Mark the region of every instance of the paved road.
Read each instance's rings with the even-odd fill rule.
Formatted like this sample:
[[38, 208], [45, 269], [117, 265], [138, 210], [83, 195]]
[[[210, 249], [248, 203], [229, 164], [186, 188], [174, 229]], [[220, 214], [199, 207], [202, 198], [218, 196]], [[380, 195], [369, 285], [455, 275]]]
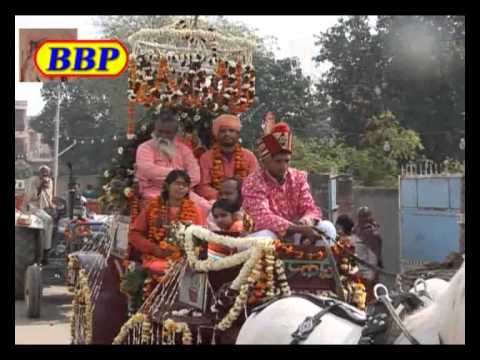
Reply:
[[16, 300], [15, 305], [15, 344], [70, 344], [70, 328], [69, 324], [71, 313], [71, 307], [72, 297], [68, 292], [66, 286], [45, 286], [43, 292], [41, 312], [40, 318], [36, 319], [29, 319], [26, 315], [25, 301]]

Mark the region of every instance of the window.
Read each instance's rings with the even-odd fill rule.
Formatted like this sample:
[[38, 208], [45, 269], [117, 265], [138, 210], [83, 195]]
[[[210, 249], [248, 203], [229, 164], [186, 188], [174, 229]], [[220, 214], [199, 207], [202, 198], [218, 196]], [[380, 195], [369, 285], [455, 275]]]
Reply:
[[16, 141], [15, 144], [15, 155], [25, 155], [26, 153], [26, 145], [24, 141]]
[[16, 109], [15, 112], [15, 131], [25, 131], [26, 125], [26, 110], [22, 109]]

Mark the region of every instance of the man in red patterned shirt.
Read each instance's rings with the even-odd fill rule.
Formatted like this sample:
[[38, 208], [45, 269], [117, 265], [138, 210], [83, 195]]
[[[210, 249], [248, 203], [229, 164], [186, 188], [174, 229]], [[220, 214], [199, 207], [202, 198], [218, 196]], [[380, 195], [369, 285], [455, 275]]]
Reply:
[[[242, 189], [243, 206], [254, 222], [257, 230], [265, 230], [255, 235], [260, 236], [271, 236], [282, 239], [289, 235], [300, 234], [300, 236], [307, 239], [308, 243], [314, 243], [321, 238], [312, 227], [321, 222], [321, 212], [315, 205], [310, 189], [305, 172], [289, 167], [292, 154], [293, 136], [287, 124], [283, 123], [274, 124], [266, 125], [266, 135], [257, 142], [257, 151], [262, 167], [245, 179]], [[272, 114], [267, 114], [267, 121], [274, 122]]]

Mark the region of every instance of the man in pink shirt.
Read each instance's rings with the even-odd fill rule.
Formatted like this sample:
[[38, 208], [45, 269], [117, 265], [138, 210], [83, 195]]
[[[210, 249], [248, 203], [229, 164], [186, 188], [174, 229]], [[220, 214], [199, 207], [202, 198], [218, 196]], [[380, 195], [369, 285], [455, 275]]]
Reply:
[[212, 123], [212, 131], [216, 141], [212, 148], [200, 157], [201, 180], [198, 189], [198, 193], [208, 200], [217, 200], [221, 183], [227, 178], [238, 177], [241, 181], [254, 171], [258, 167], [255, 155], [247, 149], [242, 148], [239, 143], [241, 124], [239, 118], [233, 115], [221, 115]]
[[[155, 124], [152, 139], [143, 143], [137, 148], [136, 157], [136, 177], [139, 183], [139, 190], [141, 197], [145, 200], [153, 198], [161, 194], [164, 181], [167, 176], [171, 171], [176, 169], [186, 171], [190, 177], [192, 187], [196, 186], [200, 181], [200, 171], [198, 163], [191, 150], [188, 146], [182, 143], [176, 136], [178, 128], [178, 124], [175, 113], [169, 110], [162, 110], [154, 118]], [[206, 217], [209, 207], [209, 203], [204, 199], [190, 191], [190, 198], [200, 206], [204, 212]]]
[[245, 210], [251, 217], [255, 225], [256, 230], [262, 230], [256, 236], [270, 236], [283, 239], [288, 235], [296, 235], [297, 241], [300, 236], [306, 238], [309, 243], [315, 243], [320, 238], [317, 232], [313, 230], [313, 226], [319, 224], [321, 220], [321, 211], [316, 207], [308, 185], [306, 173], [289, 167], [292, 151], [293, 137], [287, 124], [283, 123], [269, 125], [270, 130], [266, 130], [267, 134], [257, 143], [258, 152], [262, 167], [256, 171], [245, 180], [242, 188], [243, 206]]

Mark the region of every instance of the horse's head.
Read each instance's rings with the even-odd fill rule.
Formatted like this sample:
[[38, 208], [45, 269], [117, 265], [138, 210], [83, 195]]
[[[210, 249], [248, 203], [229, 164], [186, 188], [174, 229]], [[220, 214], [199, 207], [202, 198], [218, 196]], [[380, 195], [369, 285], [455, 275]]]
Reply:
[[440, 331], [440, 335], [444, 343], [449, 344], [465, 344], [465, 260], [459, 270], [451, 280], [449, 286], [438, 300], [439, 314], [447, 314], [443, 320]]

